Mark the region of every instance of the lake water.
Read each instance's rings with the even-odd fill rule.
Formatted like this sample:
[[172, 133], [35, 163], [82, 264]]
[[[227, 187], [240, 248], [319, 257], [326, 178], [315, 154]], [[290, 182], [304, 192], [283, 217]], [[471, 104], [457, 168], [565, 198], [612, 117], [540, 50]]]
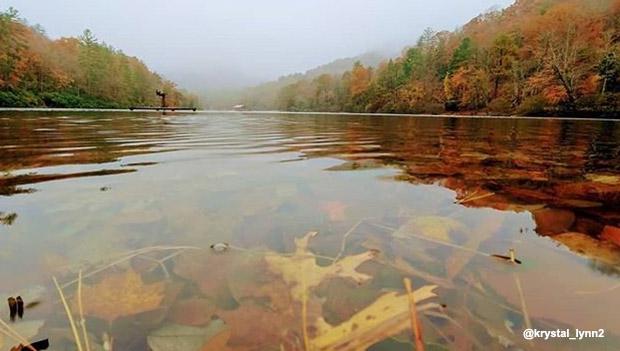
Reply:
[[[0, 317], [28, 341], [49, 338], [52, 350], [77, 350], [75, 338], [53, 279], [59, 280], [82, 343], [89, 339], [90, 350], [411, 350], [413, 342], [410, 305], [403, 278], [412, 280], [421, 334], [428, 350], [620, 350], [620, 151], [620, 123], [611, 121], [265, 114], [160, 114], [111, 112], [0, 112], [0, 298], [21, 295], [26, 305], [23, 318], [9, 323], [9, 307], [3, 302]], [[604, 330], [604, 338], [581, 340], [556, 339], [527, 341], [521, 336], [525, 328]], [[20, 343], [0, 335], [0, 351]], [[492, 255], [508, 256], [511, 248], [521, 265]], [[87, 333], [83, 336], [79, 299]]]

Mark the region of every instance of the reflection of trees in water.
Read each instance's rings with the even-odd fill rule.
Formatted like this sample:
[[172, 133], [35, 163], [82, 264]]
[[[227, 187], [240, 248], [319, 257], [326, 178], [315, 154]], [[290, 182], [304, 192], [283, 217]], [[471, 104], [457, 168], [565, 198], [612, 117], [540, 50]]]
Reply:
[[3, 150], [0, 159], [0, 171], [70, 164], [100, 163], [117, 161], [120, 157], [147, 153], [171, 135], [173, 127], [158, 115], [132, 113], [97, 114], [84, 112], [77, 115], [72, 115], [66, 118], [56, 113], [19, 113], [0, 120], [0, 146]]
[[5, 225], [11, 225], [14, 223], [18, 216], [16, 213], [11, 213], [5, 214], [4, 212], [0, 212], [0, 224]]
[[620, 171], [620, 149], [618, 146], [618, 140], [620, 140], [620, 123], [609, 121], [600, 122], [599, 128], [592, 134], [587, 153], [588, 155], [586, 166], [587, 171], [594, 171], [602, 168], [614, 172]]
[[[334, 118], [330, 116], [305, 116], [302, 122], [294, 124], [283, 123], [278, 127], [291, 138], [305, 137], [303, 143], [284, 142], [287, 149], [305, 154], [310, 157], [338, 157], [348, 161], [371, 160], [375, 163], [396, 166], [404, 171], [398, 178], [416, 184], [439, 184], [456, 192], [460, 200], [471, 194], [490, 194], [465, 203], [468, 207], [487, 207], [503, 210], [527, 210], [532, 213], [539, 234], [551, 236], [573, 231], [583, 233], [598, 240], [605, 225], [617, 226], [620, 212], [620, 184], [597, 181], [598, 175], [609, 175], [616, 180], [620, 164], [620, 124], [607, 121], [590, 121], [531, 119], [404, 118], [392, 117], [374, 117]], [[330, 143], [320, 143], [326, 136], [332, 139]], [[340, 167], [344, 170], [352, 170], [356, 167]], [[536, 215], [543, 209], [548, 215]], [[375, 145], [370, 150], [364, 145]], [[602, 265], [593, 264], [601, 269]]]
[[57, 174], [41, 175], [34, 173], [11, 175], [12, 170], [63, 165], [106, 163], [116, 161], [122, 157], [150, 153], [154, 152], [153, 148], [159, 146], [174, 133], [171, 125], [159, 116], [154, 114], [122, 113], [107, 114], [83, 112], [66, 117], [57, 113], [12, 113], [8, 118], [0, 118], [0, 173], [0, 197], [33, 192], [33, 189], [19, 187], [23, 185], [68, 178], [118, 174], [136, 171], [132, 169], [116, 170], [104, 170], [66, 174]]
[[31, 193], [35, 191], [34, 189], [28, 188], [23, 188], [12, 185], [13, 186], [6, 186], [0, 185], [0, 196], [10, 196], [18, 194], [22, 194]]

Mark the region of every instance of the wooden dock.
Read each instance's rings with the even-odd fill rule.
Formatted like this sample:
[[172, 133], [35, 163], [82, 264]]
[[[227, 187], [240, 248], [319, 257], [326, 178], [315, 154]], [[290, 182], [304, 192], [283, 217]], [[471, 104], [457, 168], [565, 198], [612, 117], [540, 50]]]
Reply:
[[164, 107], [144, 106], [133, 106], [128, 108], [131, 111], [137, 110], [140, 111], [173, 111], [171, 112], [178, 111], [195, 111], [198, 109], [194, 107]]
[[175, 111], [195, 111], [198, 109], [194, 107], [171, 107], [167, 106], [166, 102], [166, 98], [167, 94], [163, 91], [159, 90], [156, 90], [156, 95], [161, 98], [161, 106], [133, 106], [129, 107], [130, 111], [138, 110], [143, 111], [164, 111], [162, 112], [170, 111], [174, 112]]

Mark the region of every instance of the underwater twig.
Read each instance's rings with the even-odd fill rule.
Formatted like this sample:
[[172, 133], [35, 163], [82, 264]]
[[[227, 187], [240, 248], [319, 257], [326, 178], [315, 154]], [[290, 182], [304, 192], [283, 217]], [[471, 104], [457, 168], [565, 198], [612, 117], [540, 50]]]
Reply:
[[[470, 283], [465, 283], [468, 287], [464, 295], [465, 303], [468, 303], [469, 296], [472, 292], [479, 295], [484, 298], [486, 298], [485, 303], [489, 303], [494, 305], [507, 311], [509, 311], [519, 315], [523, 316], [523, 311], [501, 303], [494, 300], [485, 295], [478, 291], [472, 289]], [[561, 327], [561, 326], [548, 322], [544, 320], [537, 320], [537, 324], [546, 326], [549, 330], [553, 329], [557, 329]]]
[[83, 351], [81, 340], [77, 331], [76, 325], [65, 297], [60, 286], [55, 276], [53, 280], [62, 301], [66, 313], [69, 320], [72, 331], [78, 351]]
[[397, 257], [393, 262], [391, 261], [379, 258], [375, 258], [376, 262], [391, 267], [408, 275], [416, 276], [424, 280], [434, 284], [440, 286], [447, 288], [454, 288], [454, 284], [449, 280], [434, 276], [428, 273], [419, 270], [410, 265], [407, 261], [399, 257]]
[[[164, 264], [165, 261], [159, 260], [151, 257], [145, 256], [143, 256], [139, 255], [141, 256], [136, 256], [136, 258], [144, 259], [145, 260], [156, 263], [159, 267], [160, 266], [163, 272], [166, 279], [169, 279], [170, 277], [169, 271], [168, 270]], [[151, 270], [155, 268], [154, 266]]]
[[229, 249], [253, 254], [264, 255], [271, 255], [281, 257], [308, 257], [319, 258], [331, 261], [335, 261], [334, 257], [327, 256], [314, 254], [312, 253], [306, 252], [302, 254], [298, 253], [278, 253], [270, 251], [262, 250], [256, 250], [248, 249], [240, 247], [233, 245], [229, 245]]
[[80, 270], [78, 274], [78, 287], [77, 291], [78, 297], [78, 306], [80, 318], [80, 323], [84, 340], [84, 342], [86, 347], [86, 351], [90, 351], [90, 346], [88, 336], [87, 334], [86, 323], [84, 316], [82, 298], [82, 271]]
[[344, 235], [342, 239], [341, 246], [341, 248], [338, 254], [334, 260], [334, 264], [341, 258], [345, 251], [347, 238], [352, 234], [356, 228], [363, 223], [366, 219], [361, 219], [347, 231]]
[[476, 338], [472, 336], [466, 328], [462, 326], [463, 325], [453, 318], [444, 313], [437, 312], [433, 311], [425, 311], [424, 314], [427, 318], [428, 316], [432, 317], [441, 318], [446, 320], [451, 323], [464, 332], [463, 335], [476, 345], [476, 349], [485, 349]]
[[33, 347], [32, 347], [25, 337], [24, 337], [11, 327], [5, 322], [0, 318], [0, 325], [4, 328], [0, 328], [0, 333], [4, 334], [4, 335], [21, 343], [23, 347], [25, 347], [31, 350], [32, 351], [38, 351]]
[[418, 318], [415, 297], [413, 291], [411, 280], [408, 278], [403, 279], [407, 293], [409, 302], [410, 315], [411, 321], [411, 326], [414, 334], [415, 344], [415, 351], [423, 351], [425, 350], [420, 323]]
[[[408, 233], [407, 235], [418, 239], [428, 241], [436, 244], [448, 246], [453, 248], [458, 249], [479, 255], [486, 256], [488, 257], [492, 255], [484, 252], [483, 252], [460, 245], [455, 244], [444, 241], [434, 239], [424, 236], [412, 233]], [[399, 229], [397, 228], [390, 227], [379, 223], [369, 222], [369, 224], [388, 230], [395, 231]]]
[[451, 349], [455, 349], [454, 341], [453, 341], [438, 327], [434, 324], [430, 318], [426, 317], [426, 324], [424, 325], [430, 325], [433, 329], [444, 341], [452, 346]]
[[521, 304], [521, 307], [525, 323], [526, 329], [531, 329], [532, 327], [531, 321], [529, 315], [525, 301], [524, 295], [520, 280], [517, 274], [515, 272], [513, 275], [518, 292]]
[[399, 228], [397, 228], [391, 227], [380, 223], [372, 222], [370, 222], [368, 223], [379, 228], [384, 229], [393, 232]]
[[475, 254], [488, 257], [492, 256], [491, 254], [483, 252], [460, 245], [447, 242], [430, 238], [425, 236], [420, 235], [411, 233], [408, 233], [408, 236], [414, 237], [418, 239], [423, 240], [437, 244], [451, 247], [457, 249], [469, 252]]
[[620, 284], [617, 284], [615, 285], [605, 289], [593, 291], [577, 291], [574, 293], [580, 295], [599, 294], [609, 292], [610, 292], [616, 289], [620, 288]]
[[[202, 248], [190, 246], [153, 246], [131, 251], [127, 254], [121, 258], [83, 275], [84, 279], [92, 276], [117, 265], [121, 263], [125, 262], [133, 258], [150, 252], [157, 251], [161, 251], [178, 250], [182, 251], [187, 250], [205, 250]], [[77, 278], [62, 285], [61, 287], [65, 288], [78, 282]]]

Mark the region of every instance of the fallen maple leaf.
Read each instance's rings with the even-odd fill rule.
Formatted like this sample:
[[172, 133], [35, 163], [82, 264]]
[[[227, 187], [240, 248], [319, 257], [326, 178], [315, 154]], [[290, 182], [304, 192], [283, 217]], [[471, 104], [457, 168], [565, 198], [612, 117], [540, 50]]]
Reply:
[[[154, 283], [145, 285], [139, 274], [132, 270], [128, 270], [124, 273], [115, 273], [107, 276], [97, 284], [93, 285], [84, 285], [82, 294], [84, 311], [86, 315], [102, 318], [110, 323], [120, 317], [134, 315], [139, 313], [153, 310], [159, 307], [163, 299], [165, 286], [163, 282]], [[77, 300], [73, 302], [77, 306]]]
[[296, 251], [292, 256], [288, 256], [277, 254], [266, 254], [265, 258], [271, 270], [281, 275], [287, 284], [292, 285], [291, 292], [294, 299], [301, 301], [307, 290], [317, 286], [326, 279], [332, 277], [340, 277], [349, 278], [359, 283], [366, 281], [372, 278], [371, 276], [355, 271], [361, 264], [374, 258], [377, 253], [370, 251], [352, 256], [348, 256], [341, 259], [328, 266], [321, 266], [317, 265], [315, 256], [307, 250], [308, 242], [310, 238], [316, 235], [316, 232], [311, 232], [299, 239], [295, 239]]

